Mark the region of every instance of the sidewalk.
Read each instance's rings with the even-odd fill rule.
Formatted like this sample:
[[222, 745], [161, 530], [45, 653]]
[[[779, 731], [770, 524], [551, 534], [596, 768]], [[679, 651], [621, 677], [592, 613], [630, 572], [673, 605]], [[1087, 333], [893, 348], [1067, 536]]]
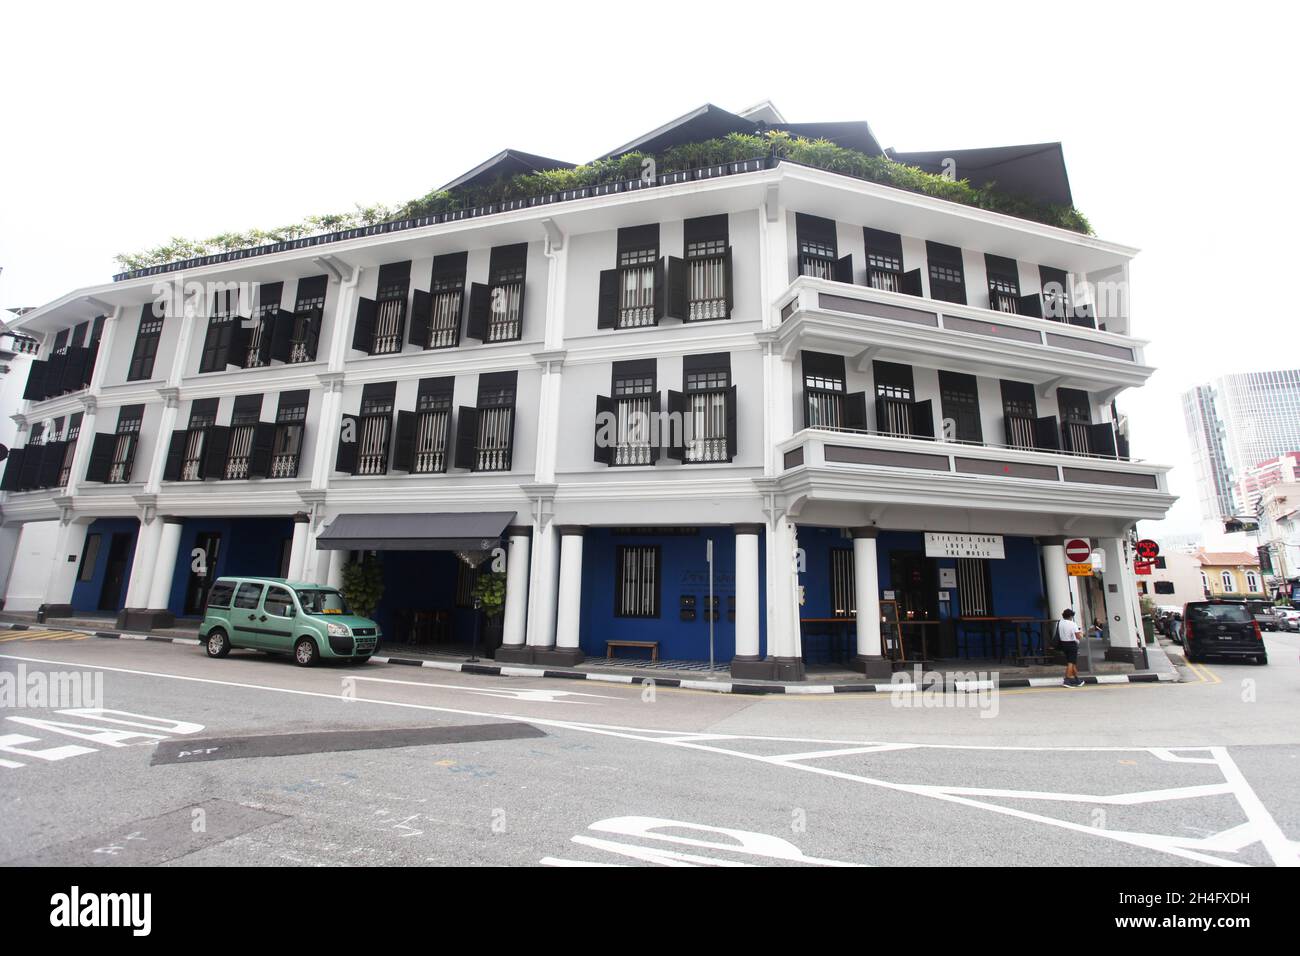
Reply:
[[[1062, 665], [1008, 666], [1005, 662], [973, 660], [932, 665], [921, 678], [924, 684], [917, 685], [914, 669], [896, 672], [894, 682], [883, 682], [835, 665], [807, 664], [805, 681], [791, 683], [751, 680], [734, 682], [726, 665], [720, 665], [712, 672], [701, 662], [590, 658], [570, 668], [546, 668], [533, 665], [500, 665], [488, 658], [470, 662], [470, 647], [434, 651], [398, 644], [382, 646], [371, 663], [421, 667], [453, 672], [536, 678], [549, 678], [631, 684], [652, 681], [655, 685], [725, 693], [760, 695], [779, 694], [885, 693], [939, 686], [935, 674], [941, 674], [944, 689], [964, 691], [1059, 686], [1064, 682]], [[91, 615], [54, 619], [37, 625], [34, 612], [0, 612], [0, 628], [43, 628], [87, 631], [100, 638], [162, 641], [198, 645], [198, 621], [179, 621], [175, 627], [142, 634], [117, 631], [112, 617]], [[1152, 669], [1135, 672], [1129, 664], [1094, 660], [1093, 671], [1081, 677], [1086, 684], [1176, 682], [1182, 679], [1159, 645], [1146, 645]]]

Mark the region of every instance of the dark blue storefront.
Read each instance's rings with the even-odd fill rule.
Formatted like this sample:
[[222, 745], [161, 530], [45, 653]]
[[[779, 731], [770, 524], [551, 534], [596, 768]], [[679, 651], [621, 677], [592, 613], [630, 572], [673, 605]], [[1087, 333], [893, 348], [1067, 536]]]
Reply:
[[[471, 602], [473, 574], [466, 580], [467, 568], [456, 554], [448, 551], [394, 550], [377, 553], [383, 571], [384, 591], [374, 616], [381, 628], [386, 645], [409, 643], [470, 645], [474, 639], [474, 612]], [[348, 560], [349, 552], [337, 551], [334, 560]], [[486, 629], [480, 621], [480, 641], [487, 641]]]
[[[178, 617], [201, 616], [206, 583], [222, 575], [282, 576], [287, 560], [294, 526], [290, 518], [188, 518], [183, 524], [167, 609]], [[87, 534], [86, 561], [73, 592], [72, 605], [79, 612], [117, 612], [124, 605], [139, 524], [135, 519], [99, 519], [92, 523]], [[211, 559], [206, 581], [192, 571], [195, 548], [202, 548]], [[100, 535], [99, 544], [90, 546], [91, 535]], [[113, 590], [118, 591], [111, 607], [109, 599]], [[120, 576], [120, 586], [112, 587]]]

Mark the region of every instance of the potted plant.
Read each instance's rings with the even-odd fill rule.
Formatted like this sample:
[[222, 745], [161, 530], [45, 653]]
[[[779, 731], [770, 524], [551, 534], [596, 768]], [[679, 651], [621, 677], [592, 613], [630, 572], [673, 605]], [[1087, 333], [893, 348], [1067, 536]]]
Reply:
[[354, 613], [363, 617], [372, 618], [384, 592], [384, 584], [382, 563], [378, 557], [366, 554], [359, 562], [350, 562], [343, 567], [343, 584], [341, 591]]
[[494, 571], [486, 571], [479, 574], [475, 583], [473, 595], [477, 606], [484, 615], [485, 622], [482, 634], [485, 655], [493, 655], [496, 648], [501, 645], [502, 639], [506, 576], [504, 572]]

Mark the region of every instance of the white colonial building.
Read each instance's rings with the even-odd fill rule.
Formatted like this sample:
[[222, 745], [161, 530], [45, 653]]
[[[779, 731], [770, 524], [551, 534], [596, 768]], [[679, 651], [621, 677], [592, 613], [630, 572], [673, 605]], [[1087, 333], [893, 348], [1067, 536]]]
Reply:
[[[200, 613], [215, 574], [269, 574], [338, 584], [349, 553], [378, 552], [387, 582], [379, 617], [389, 640], [466, 641], [473, 572], [462, 556], [506, 548], [506, 601], [497, 659], [561, 664], [605, 653], [607, 640], [653, 641], [665, 658], [732, 660], [737, 676], [800, 678], [806, 661], [842, 657], [869, 671], [888, 669], [901, 630], [907, 659], [986, 655], [1018, 622], [1051, 618], [1078, 600], [1103, 609], [1114, 657], [1135, 660], [1139, 641], [1128, 538], [1137, 520], [1162, 518], [1171, 504], [1163, 467], [1130, 458], [1115, 401], [1152, 375], [1128, 314], [1127, 280], [1133, 249], [1103, 239], [768, 156], [510, 201], [128, 273], [23, 314], [18, 327], [44, 342], [15, 418], [23, 437], [4, 474], [3, 526], [59, 522], [42, 602], [49, 614], [111, 613], [125, 626], [145, 627]], [[705, 106], [614, 152], [655, 152], [732, 132], [778, 128], [881, 154], [866, 123], [788, 124], [767, 105], [740, 115]], [[892, 156], [931, 169], [946, 161], [1039, 202], [1071, 202], [1059, 145]], [[1105, 568], [1090, 598], [1071, 592], [1062, 541], [1088, 538]], [[508, 150], [455, 181], [458, 188], [558, 162]], [[640, 416], [655, 412], [687, 427], [645, 430]]]

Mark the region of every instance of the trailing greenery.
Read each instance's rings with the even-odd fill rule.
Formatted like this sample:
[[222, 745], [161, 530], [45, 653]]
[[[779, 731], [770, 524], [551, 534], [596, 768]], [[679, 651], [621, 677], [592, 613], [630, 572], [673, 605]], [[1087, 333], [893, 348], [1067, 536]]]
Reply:
[[371, 617], [378, 605], [384, 592], [384, 584], [382, 564], [379, 558], [367, 555], [359, 562], [351, 562], [343, 566], [343, 584], [341, 591], [354, 613], [363, 617]]
[[379, 205], [356, 208], [353, 212], [309, 217], [301, 222], [275, 229], [223, 234], [203, 240], [171, 239], [167, 244], [139, 253], [115, 257], [126, 272], [180, 260], [391, 221], [396, 221], [611, 182], [633, 180], [641, 177], [645, 160], [653, 158], [659, 174], [761, 157], [770, 154], [782, 159], [938, 198], [1087, 234], [1093, 234], [1087, 219], [1075, 207], [1047, 204], [1005, 193], [994, 183], [978, 188], [963, 180], [954, 180], [908, 165], [840, 146], [826, 139], [809, 139], [778, 130], [757, 134], [732, 133], [727, 136], [673, 147], [654, 157], [637, 151], [567, 169], [554, 169], [502, 177], [490, 183], [447, 191], [435, 191], [396, 207]]

